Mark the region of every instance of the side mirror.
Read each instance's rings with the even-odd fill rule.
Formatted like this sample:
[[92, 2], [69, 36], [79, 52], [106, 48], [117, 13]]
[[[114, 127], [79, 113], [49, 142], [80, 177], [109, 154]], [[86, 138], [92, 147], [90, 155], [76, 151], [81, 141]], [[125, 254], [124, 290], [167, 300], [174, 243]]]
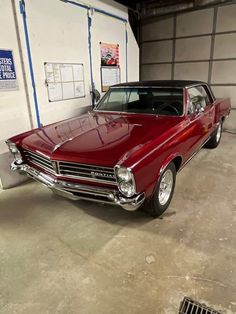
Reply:
[[93, 89], [93, 96], [96, 103], [100, 100], [101, 96], [100, 92], [96, 89]]

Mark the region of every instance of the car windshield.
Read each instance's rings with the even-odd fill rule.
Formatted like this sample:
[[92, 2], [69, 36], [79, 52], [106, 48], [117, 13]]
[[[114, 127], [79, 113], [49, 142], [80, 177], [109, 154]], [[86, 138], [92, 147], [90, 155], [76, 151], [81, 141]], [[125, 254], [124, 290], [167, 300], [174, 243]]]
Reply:
[[179, 116], [183, 114], [183, 88], [173, 88], [143, 87], [113, 87], [108, 91], [99, 103], [95, 109], [101, 111], [111, 111], [131, 113], [152, 114], [158, 115]]

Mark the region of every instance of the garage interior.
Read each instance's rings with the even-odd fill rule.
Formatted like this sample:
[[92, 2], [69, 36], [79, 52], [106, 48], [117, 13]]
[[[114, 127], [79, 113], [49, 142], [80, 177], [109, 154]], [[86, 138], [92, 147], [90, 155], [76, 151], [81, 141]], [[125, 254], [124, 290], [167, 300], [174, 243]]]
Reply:
[[[0, 313], [103, 313], [142, 313], [169, 314], [180, 313], [179, 308], [184, 297], [189, 297], [222, 313], [236, 313], [236, 252], [235, 248], [236, 230], [236, 179], [235, 142], [236, 122], [236, 1], [197, 0], [193, 1], [174, 0], [118, 1], [96, 0], [87, 1], [47, 0], [1, 0], [0, 9], [4, 13], [0, 21], [2, 32], [0, 49], [12, 51], [16, 70], [17, 86], [14, 90], [5, 90], [0, 86], [0, 254]], [[103, 95], [101, 83], [100, 52], [100, 42], [119, 44], [120, 82], [144, 80], [200, 80], [208, 83], [217, 97], [230, 97], [232, 107], [230, 117], [226, 120], [220, 145], [214, 150], [202, 149], [178, 175], [175, 193], [169, 208], [160, 218], [154, 219], [141, 211], [129, 212], [115, 206], [84, 201], [71, 201], [55, 195], [43, 185], [12, 172], [9, 167], [12, 160], [4, 141], [14, 135], [61, 120], [77, 116], [91, 109], [93, 104], [93, 87]], [[45, 66], [47, 62], [76, 63], [84, 65], [84, 97], [50, 102], [45, 79]]]

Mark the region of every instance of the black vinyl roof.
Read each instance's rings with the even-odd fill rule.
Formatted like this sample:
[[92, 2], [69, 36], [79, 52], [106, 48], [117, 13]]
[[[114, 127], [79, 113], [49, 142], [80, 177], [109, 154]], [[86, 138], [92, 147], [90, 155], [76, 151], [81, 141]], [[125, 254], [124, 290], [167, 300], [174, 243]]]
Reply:
[[149, 87], [147, 86], [154, 87], [178, 87], [182, 88], [200, 84], [207, 84], [204, 82], [199, 81], [183, 80], [153, 80], [151, 81], [139, 81], [123, 83], [115, 85], [112, 86], [115, 87], [138, 87]]

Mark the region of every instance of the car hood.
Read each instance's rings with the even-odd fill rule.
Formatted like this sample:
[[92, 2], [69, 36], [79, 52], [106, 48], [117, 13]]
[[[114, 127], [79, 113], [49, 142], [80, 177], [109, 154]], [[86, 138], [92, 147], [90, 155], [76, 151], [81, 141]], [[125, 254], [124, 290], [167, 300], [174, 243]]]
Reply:
[[124, 162], [131, 154], [154, 141], [156, 145], [162, 141], [165, 134], [165, 137], [177, 130], [177, 126], [181, 121], [181, 117], [169, 117], [150, 115], [115, 113], [92, 111], [79, 117], [52, 124], [33, 131], [22, 140], [22, 145], [23, 149], [33, 150], [44, 154], [55, 160], [62, 160], [101, 165], [113, 166], [118, 163]]

